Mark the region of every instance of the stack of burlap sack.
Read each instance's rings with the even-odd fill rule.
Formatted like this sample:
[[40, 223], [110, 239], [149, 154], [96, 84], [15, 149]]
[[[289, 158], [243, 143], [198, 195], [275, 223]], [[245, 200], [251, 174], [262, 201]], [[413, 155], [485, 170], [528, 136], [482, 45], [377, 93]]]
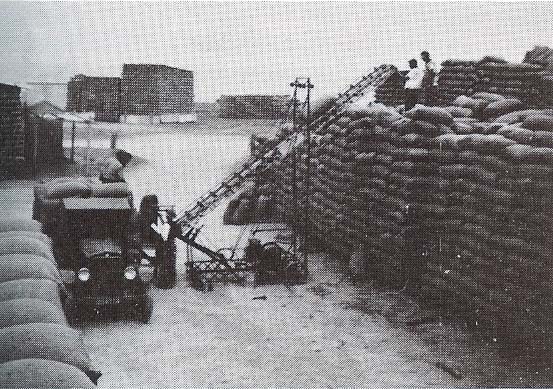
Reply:
[[403, 78], [407, 73], [407, 71], [402, 71], [400, 72], [396, 72], [387, 79], [386, 81], [376, 88], [375, 93], [375, 101], [389, 106], [394, 106], [403, 104], [405, 101], [405, 79]]
[[540, 94], [540, 73], [543, 69], [543, 66], [537, 64], [523, 63], [506, 63], [486, 61], [483, 59], [477, 67], [478, 82], [476, 86], [476, 91], [483, 91], [517, 98], [529, 105], [534, 106], [539, 104]]
[[475, 92], [475, 86], [478, 80], [476, 69], [477, 62], [469, 61], [450, 59], [442, 62], [439, 77], [439, 99], [440, 105], [446, 105], [451, 103], [458, 95], [470, 95]]
[[[520, 100], [489, 93], [477, 93], [470, 96], [459, 96], [450, 107], [441, 108], [418, 106], [402, 115], [392, 108], [377, 104], [345, 106], [329, 123], [317, 129], [312, 154], [312, 176], [310, 196], [311, 220], [328, 247], [349, 255], [363, 245], [372, 275], [389, 284], [401, 285], [406, 282], [417, 286], [413, 292], [437, 303], [468, 315], [473, 323], [508, 326], [511, 332], [516, 328], [517, 333], [532, 333], [547, 320], [550, 297], [547, 266], [552, 254], [550, 193], [553, 176], [553, 113], [548, 110], [529, 110]], [[288, 221], [293, 217], [291, 195], [291, 158], [279, 162], [276, 189], [278, 205]], [[306, 167], [300, 160], [299, 204], [301, 209], [303, 196], [301, 179]]]
[[62, 177], [50, 181], [37, 184], [34, 188], [33, 219], [40, 221], [44, 225], [46, 233], [55, 230], [57, 223], [61, 204], [64, 198], [75, 197], [83, 198], [94, 197], [127, 197], [132, 207], [132, 195], [127, 183], [123, 182], [105, 183], [101, 183], [99, 179], [91, 177], [72, 176], [74, 177]]
[[277, 221], [277, 216], [274, 210], [275, 204], [275, 183], [274, 179], [276, 164], [270, 164], [266, 163], [260, 165], [258, 170], [255, 174], [254, 182], [248, 184], [236, 197], [229, 201], [223, 216], [223, 224], [240, 225], [251, 223], [259, 223], [273, 221]]
[[0, 219], [0, 387], [43, 387], [54, 388], [93, 387], [97, 380], [101, 375], [93, 365], [83, 343], [81, 334], [68, 325], [64, 311], [64, 306], [71, 303], [65, 290], [52, 250], [52, 243], [49, 237], [42, 233], [42, 226], [38, 221], [21, 219]]

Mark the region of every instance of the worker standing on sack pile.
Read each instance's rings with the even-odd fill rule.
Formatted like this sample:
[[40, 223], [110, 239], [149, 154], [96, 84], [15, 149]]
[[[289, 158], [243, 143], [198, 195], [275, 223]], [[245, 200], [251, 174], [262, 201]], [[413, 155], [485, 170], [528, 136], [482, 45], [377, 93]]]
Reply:
[[431, 59], [428, 51], [421, 52], [421, 57], [425, 64], [425, 71], [422, 85], [424, 92], [424, 100], [426, 106], [433, 106], [436, 104], [436, 100], [438, 81], [438, 72], [437, 65]]
[[406, 78], [405, 89], [405, 111], [412, 109], [418, 101], [421, 91], [422, 84], [424, 75], [424, 71], [417, 66], [417, 60], [412, 58], [409, 62], [410, 70], [405, 77]]

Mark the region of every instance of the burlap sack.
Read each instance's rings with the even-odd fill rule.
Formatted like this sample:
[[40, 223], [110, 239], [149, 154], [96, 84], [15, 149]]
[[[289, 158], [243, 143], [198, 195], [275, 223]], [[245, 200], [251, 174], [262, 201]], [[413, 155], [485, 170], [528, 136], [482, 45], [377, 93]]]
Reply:
[[503, 151], [507, 147], [516, 144], [516, 142], [501, 135], [495, 134], [486, 135], [480, 134], [471, 134], [460, 140], [458, 144], [461, 149], [466, 149], [480, 152], [485, 153], [498, 153]]
[[0, 240], [5, 238], [18, 237], [22, 236], [31, 238], [39, 240], [49, 247], [52, 247], [52, 239], [45, 234], [39, 232], [29, 231], [8, 231], [4, 232], [0, 232]]
[[529, 109], [527, 110], [520, 110], [508, 113], [500, 116], [494, 119], [493, 122], [499, 123], [512, 124], [522, 122], [528, 117], [536, 114], [540, 114], [541, 110]]
[[440, 123], [437, 123], [437, 125], [431, 123], [431, 122], [420, 120], [415, 120], [413, 124], [415, 133], [428, 137], [434, 137], [444, 133], [444, 132], [440, 126], [439, 127]]
[[22, 298], [31, 298], [43, 300], [51, 303], [60, 307], [62, 306], [60, 298], [60, 285], [52, 280], [46, 279], [35, 279], [28, 278], [2, 282], [0, 284], [0, 301]]
[[456, 97], [452, 104], [455, 106], [463, 108], [473, 108], [476, 103], [476, 99], [463, 95], [459, 95], [461, 96]]
[[520, 162], [528, 159], [534, 147], [528, 145], [514, 144], [515, 145], [507, 146], [505, 150], [506, 156], [515, 161]]
[[450, 113], [443, 109], [438, 107], [433, 107], [419, 106], [405, 113], [405, 117], [409, 118], [413, 120], [419, 120], [429, 122], [433, 124], [440, 124], [451, 125], [453, 122], [453, 117]]
[[484, 92], [478, 92], [472, 95], [472, 99], [477, 99], [484, 100], [490, 103], [501, 101], [506, 99], [501, 95], [492, 93]]
[[48, 323], [31, 323], [12, 326], [0, 329], [0, 363], [22, 359], [36, 358], [60, 362], [76, 367], [96, 382], [101, 374], [93, 365], [84, 345], [80, 332], [66, 326]]
[[48, 259], [53, 263], [56, 263], [51, 247], [43, 242], [30, 236], [21, 235], [19, 236], [0, 236], [0, 256], [11, 254], [29, 254], [41, 256]]
[[535, 135], [534, 131], [523, 128], [513, 128], [511, 134], [507, 137], [521, 144], [534, 144]]
[[436, 137], [436, 139], [439, 143], [441, 147], [440, 148], [455, 150], [459, 150], [459, 143], [465, 139], [468, 135], [450, 134], [446, 134]]
[[41, 388], [62, 389], [69, 388], [94, 389], [95, 386], [86, 374], [74, 366], [55, 361], [40, 359], [21, 359], [0, 364], [0, 387], [5, 388]]
[[0, 256], [0, 282], [10, 281], [14, 280], [27, 278], [40, 279], [48, 279], [60, 284], [62, 283], [60, 274], [55, 264], [43, 257], [29, 254], [13, 254], [9, 255]]
[[480, 132], [476, 130], [472, 125], [464, 123], [459, 122], [455, 122], [453, 126], [452, 126], [454, 134], [466, 134], [477, 133]]
[[454, 118], [469, 118], [473, 116], [473, 114], [472, 109], [454, 105], [455, 106], [444, 107], [444, 111], [445, 110], [451, 114]]
[[527, 129], [537, 131], [544, 131], [553, 132], [553, 116], [541, 114], [532, 115], [527, 117], [523, 122], [522, 126]]
[[512, 112], [523, 109], [524, 104], [518, 99], [510, 98], [490, 103], [484, 110], [483, 114], [485, 118], [494, 118]]
[[55, 184], [49, 183], [46, 189], [46, 194], [47, 198], [53, 199], [57, 199], [71, 197], [89, 197], [91, 192], [90, 184], [88, 184], [78, 181], [63, 181], [65, 182], [53, 183]]
[[534, 131], [532, 142], [534, 145], [544, 147], [553, 147], [553, 132], [545, 131]]
[[43, 300], [30, 298], [20, 298], [0, 302], [0, 328], [8, 327], [20, 324], [35, 323], [50, 323], [62, 325], [67, 325], [66, 317], [62, 309], [58, 306]]
[[120, 198], [129, 196], [131, 193], [127, 183], [125, 182], [118, 182], [116, 183], [108, 183], [95, 185], [91, 185], [91, 197], [116, 197]]
[[7, 218], [3, 219], [0, 219], [0, 232], [15, 231], [21, 231], [42, 232], [42, 224], [35, 220], [26, 219], [22, 218]]

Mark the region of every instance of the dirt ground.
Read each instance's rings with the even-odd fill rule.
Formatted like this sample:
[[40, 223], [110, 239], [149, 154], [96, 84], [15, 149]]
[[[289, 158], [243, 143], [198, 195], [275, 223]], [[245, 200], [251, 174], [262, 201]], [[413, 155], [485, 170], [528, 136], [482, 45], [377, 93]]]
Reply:
[[[553, 382], [548, 361], [539, 356], [517, 354], [500, 339], [491, 339], [471, 332], [458, 323], [444, 321], [434, 313], [422, 309], [403, 292], [378, 290], [368, 282], [353, 282], [345, 265], [324, 253], [311, 254], [309, 258], [310, 272], [307, 284], [288, 287], [283, 285], [255, 286], [250, 281], [244, 285], [216, 284], [213, 291], [203, 292], [193, 289], [185, 278], [185, 251], [181, 244], [178, 255], [178, 284], [173, 290], [152, 289], [155, 305], [151, 321], [147, 324], [122, 319], [114, 321], [104, 317], [82, 323], [85, 343], [93, 360], [104, 374], [98, 385], [103, 387], [347, 387], [551, 386]], [[31, 217], [33, 180], [0, 181], [0, 218], [12, 215]], [[219, 248], [239, 233], [240, 227], [222, 225], [223, 204], [207, 218], [206, 238]], [[41, 179], [72, 170], [54, 168], [42, 170]]]

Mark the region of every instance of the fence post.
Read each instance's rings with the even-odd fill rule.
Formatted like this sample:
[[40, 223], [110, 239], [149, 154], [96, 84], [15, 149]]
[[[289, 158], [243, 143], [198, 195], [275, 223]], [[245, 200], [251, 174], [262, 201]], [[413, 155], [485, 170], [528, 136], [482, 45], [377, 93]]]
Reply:
[[74, 161], [74, 156], [75, 138], [75, 122], [74, 120], [72, 124], [71, 141], [70, 160], [71, 163], [75, 162]]
[[111, 135], [110, 148], [112, 149], [116, 149], [117, 138], [117, 134], [116, 133], [112, 133]]

